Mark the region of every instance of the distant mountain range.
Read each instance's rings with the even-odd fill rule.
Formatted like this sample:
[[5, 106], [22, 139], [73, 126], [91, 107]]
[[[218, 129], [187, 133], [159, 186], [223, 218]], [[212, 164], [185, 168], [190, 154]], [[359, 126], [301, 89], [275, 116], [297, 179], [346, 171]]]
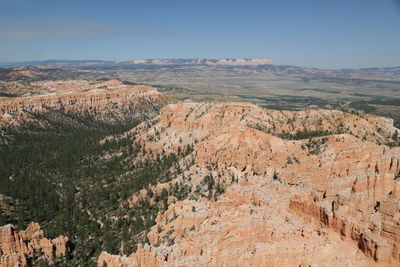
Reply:
[[270, 59], [145, 59], [143, 60], [136, 60], [119, 62], [117, 61], [89, 60], [54, 60], [34, 61], [14, 62], [10, 62], [0, 63], [0, 67], [7, 68], [11, 68], [23, 66], [50, 65], [64, 67], [77, 67], [100, 66], [116, 66], [139, 65], [207, 65], [216, 66], [220, 65], [225, 66], [250, 66], [273, 65], [279, 65]]
[[[149, 68], [167, 66], [179, 67], [180, 66], [208, 66], [225, 67], [229, 68], [234, 67], [248, 67], [252, 68], [259, 67], [287, 68], [306, 69], [319, 69], [317, 68], [313, 68], [287, 65], [283, 64], [279, 64], [270, 59], [148, 59], [125, 61], [84, 60], [66, 60], [50, 59], [52, 60], [34, 61], [8, 62], [0, 62], [0, 68], [14, 68], [32, 66], [43, 68], [106, 68]], [[337, 69], [336, 71], [344, 72], [357, 70], [365, 72], [400, 72], [400, 66], [396, 67], [374, 67], [354, 69], [348, 68]]]

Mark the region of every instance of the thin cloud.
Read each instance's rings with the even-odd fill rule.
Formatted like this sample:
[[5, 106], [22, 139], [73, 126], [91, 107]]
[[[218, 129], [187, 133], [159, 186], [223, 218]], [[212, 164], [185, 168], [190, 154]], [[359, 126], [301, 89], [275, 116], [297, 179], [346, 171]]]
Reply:
[[50, 18], [46, 19], [24, 20], [24, 21], [9, 19], [4, 19], [0, 18], [0, 38], [29, 39], [35, 39], [48, 37], [59, 38], [91, 38], [114, 35], [123, 35], [160, 32], [158, 30], [126, 24], [108, 24], [90, 20], [70, 19], [66, 19]]

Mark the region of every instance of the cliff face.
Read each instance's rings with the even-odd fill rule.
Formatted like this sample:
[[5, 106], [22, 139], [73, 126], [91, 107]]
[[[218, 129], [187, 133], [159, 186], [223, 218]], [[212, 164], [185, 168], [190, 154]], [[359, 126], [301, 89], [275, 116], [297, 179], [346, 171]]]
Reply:
[[[248, 129], [290, 139], [305, 136], [304, 139], [308, 139], [308, 135], [350, 134], [363, 141], [370, 141], [378, 144], [391, 142], [393, 134], [398, 130], [393, 125], [393, 120], [372, 115], [357, 115], [334, 110], [322, 110], [288, 111], [267, 110], [250, 103], [182, 103], [165, 107], [160, 111], [159, 123], [149, 130], [143, 133], [144, 145], [159, 153], [163, 148], [165, 152], [174, 151], [183, 144], [193, 144], [206, 139], [215, 140], [209, 137], [218, 137], [224, 134], [237, 134]], [[157, 133], [157, 142], [146, 142], [146, 137]], [[142, 125], [147, 128], [147, 123]]]
[[[158, 118], [151, 123], [143, 123], [130, 131], [147, 152], [144, 157], [153, 157], [157, 154], [174, 153], [193, 146], [193, 152], [188, 154], [181, 162], [183, 173], [171, 181], [151, 187], [152, 195], [159, 195], [162, 188], [169, 188], [170, 192], [187, 185], [189, 189], [184, 201], [170, 194], [168, 210], [157, 216], [156, 223], [148, 234], [149, 242], [127, 258], [102, 252], [98, 262], [101, 267], [104, 261], [109, 266], [228, 266], [241, 265], [264, 266], [334, 266], [397, 266], [400, 261], [399, 247], [400, 229], [400, 147], [391, 148], [382, 144], [398, 142], [395, 128], [391, 120], [370, 115], [349, 114], [339, 111], [319, 110], [294, 112], [266, 110], [252, 104], [242, 103], [180, 103], [163, 107]], [[130, 203], [133, 209], [138, 199], [148, 197], [141, 192], [133, 197]], [[304, 139], [288, 140], [301, 136], [308, 136]]]
[[176, 102], [174, 99], [164, 94], [159, 93], [155, 88], [148, 86], [133, 86], [125, 85], [118, 81], [114, 80], [92, 83], [85, 81], [74, 80], [76, 81], [56, 81], [34, 82], [27, 84], [21, 84], [17, 82], [2, 83], [3, 91], [9, 94], [17, 94], [21, 96], [17, 97], [0, 97], [0, 118], [2, 123], [18, 123], [19, 121], [29, 119], [29, 113], [34, 112], [46, 112], [50, 110], [59, 110], [77, 112], [87, 112], [101, 116], [106, 116], [119, 118], [123, 119], [126, 110], [135, 111], [153, 112], [168, 103]]
[[0, 228], [0, 266], [6, 267], [21, 266], [32, 266], [32, 259], [42, 258], [51, 263], [56, 258], [66, 256], [69, 250], [68, 243], [68, 237], [60, 236], [52, 240], [45, 238], [43, 231], [37, 223], [31, 223], [26, 230], [18, 232], [17, 233], [12, 225], [7, 225]]

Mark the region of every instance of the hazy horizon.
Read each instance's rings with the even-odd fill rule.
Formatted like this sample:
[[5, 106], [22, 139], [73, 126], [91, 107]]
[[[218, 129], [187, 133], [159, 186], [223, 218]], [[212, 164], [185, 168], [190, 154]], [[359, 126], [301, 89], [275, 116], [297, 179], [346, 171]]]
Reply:
[[[201, 60], [205, 59], [210, 60], [234, 60], [243, 59], [247, 60], [260, 59], [271, 59], [269, 58], [138, 58], [123, 60], [112, 60], [90, 59], [69, 59], [61, 58], [59, 59], [50, 59], [36, 60], [16, 61], [0, 62], [0, 68], [10, 68], [22, 66], [32, 66], [27, 63], [38, 63], [51, 61], [60, 62], [64, 61], [69, 62], [111, 62], [120, 63], [131, 62], [137, 60], [194, 60], [198, 59]], [[356, 70], [358, 69], [381, 68], [395, 68], [400, 67], [400, 62], [398, 65], [386, 66], [374, 66], [352, 67], [334, 67], [330, 68], [326, 67], [320, 67], [300, 65], [296, 65], [286, 64], [281, 62], [277, 62], [272, 59], [277, 65], [286, 66], [291, 66], [307, 68], [312, 68], [324, 70], [330, 70], [352, 69]]]

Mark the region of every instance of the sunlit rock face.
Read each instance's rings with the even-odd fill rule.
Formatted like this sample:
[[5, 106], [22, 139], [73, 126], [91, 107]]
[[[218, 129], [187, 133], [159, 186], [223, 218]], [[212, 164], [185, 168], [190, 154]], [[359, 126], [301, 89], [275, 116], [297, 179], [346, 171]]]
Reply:
[[4, 267], [25, 266], [29, 266], [33, 259], [37, 259], [40, 258], [45, 260], [51, 264], [55, 258], [64, 257], [69, 253], [68, 238], [63, 235], [51, 240], [46, 238], [43, 231], [37, 223], [31, 223], [26, 230], [18, 232], [15, 229], [13, 225], [8, 225], [0, 227], [0, 266]]
[[[156, 195], [164, 188], [174, 188], [174, 184], [185, 184], [191, 189], [184, 201], [170, 196], [168, 209], [157, 216], [156, 223], [148, 234], [149, 243], [139, 247], [136, 252], [128, 256], [111, 255], [105, 252], [100, 255], [98, 262], [99, 266], [159, 266], [358, 266], [399, 266], [400, 224], [400, 148], [384, 145], [393, 142], [396, 130], [392, 120], [376, 116], [352, 114], [332, 110], [284, 111], [267, 110], [248, 103], [198, 103], [184, 102], [163, 107], [158, 118], [152, 123], [142, 123], [128, 133], [137, 136], [137, 141], [146, 151], [142, 158], [151, 158], [159, 154], [177, 153], [189, 146], [194, 150], [181, 160], [182, 174], [171, 181], [149, 187]], [[142, 191], [132, 197], [130, 204], [133, 209], [138, 200], [149, 196]], [[225, 188], [219, 191], [218, 186]]]
[[72, 80], [70, 81], [50, 81], [32, 82], [28, 84], [22, 84], [18, 82], [3, 82], [0, 84], [4, 91], [10, 94], [18, 94], [18, 97], [0, 97], [0, 124], [12, 123], [16, 124], [30, 119], [29, 113], [43, 113], [52, 110], [60, 110], [67, 112], [89, 113], [99, 118], [103, 118], [112, 117], [118, 119], [123, 119], [135, 111], [140, 116], [140, 112], [154, 113], [154, 117], [160, 108], [166, 104], [176, 102], [173, 98], [159, 92], [154, 87], [141, 85], [126, 85], [116, 80], [112, 80], [101, 82], [91, 82], [79, 80]]

